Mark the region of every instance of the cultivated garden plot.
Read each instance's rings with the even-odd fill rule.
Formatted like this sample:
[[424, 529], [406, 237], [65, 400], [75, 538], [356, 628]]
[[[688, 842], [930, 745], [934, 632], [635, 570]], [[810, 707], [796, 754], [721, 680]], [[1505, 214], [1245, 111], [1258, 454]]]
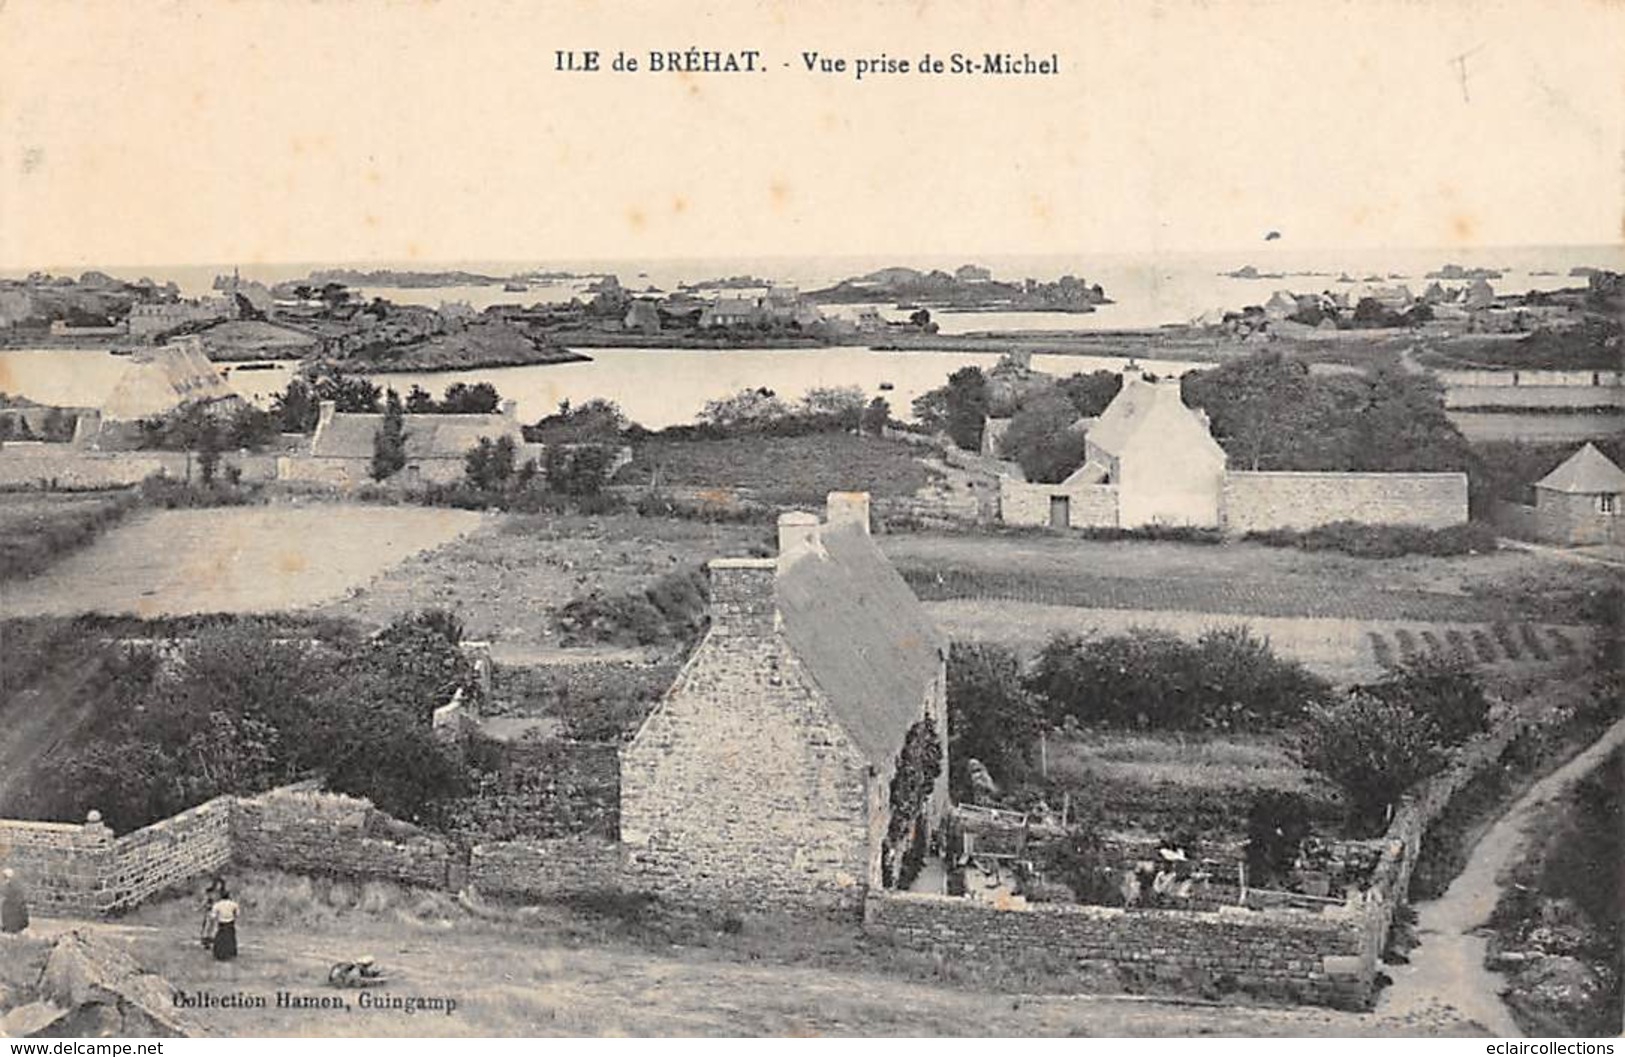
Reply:
[[1430, 653], [1461, 657], [1471, 663], [1544, 662], [1570, 658], [1589, 647], [1591, 629], [1581, 626], [1513, 624], [1421, 624], [1412, 622], [1303, 617], [1278, 617], [1155, 609], [1083, 608], [1002, 601], [960, 599], [926, 603], [934, 618], [955, 637], [1002, 643], [1026, 650], [1035, 649], [1056, 632], [1111, 634], [1137, 627], [1159, 628], [1192, 638], [1210, 629], [1244, 625], [1279, 651], [1336, 683], [1375, 679], [1393, 662]]

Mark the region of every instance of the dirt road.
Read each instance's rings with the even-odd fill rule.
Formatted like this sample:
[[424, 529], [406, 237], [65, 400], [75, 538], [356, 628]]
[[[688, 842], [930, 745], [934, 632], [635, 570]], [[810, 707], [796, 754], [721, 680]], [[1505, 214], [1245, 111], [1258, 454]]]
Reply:
[[1529, 838], [1527, 831], [1540, 808], [1563, 794], [1567, 788], [1601, 764], [1625, 741], [1625, 720], [1621, 720], [1581, 754], [1531, 787], [1481, 838], [1461, 873], [1439, 899], [1417, 905], [1420, 946], [1411, 952], [1409, 965], [1389, 969], [1395, 983], [1382, 994], [1377, 1009], [1378, 1016], [1404, 1018], [1446, 1005], [1479, 1022], [1499, 1037], [1519, 1037], [1522, 1033], [1498, 995], [1505, 981], [1483, 966], [1488, 939], [1480, 930], [1488, 921], [1500, 895], [1499, 877], [1521, 852]]

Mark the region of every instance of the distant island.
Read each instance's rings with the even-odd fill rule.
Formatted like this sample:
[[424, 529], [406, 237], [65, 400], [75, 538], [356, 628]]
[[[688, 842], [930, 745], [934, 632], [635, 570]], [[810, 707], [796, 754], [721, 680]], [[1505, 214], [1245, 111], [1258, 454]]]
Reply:
[[1425, 278], [1430, 279], [1453, 280], [1472, 280], [1476, 279], [1499, 280], [1503, 278], [1503, 272], [1499, 270], [1490, 268], [1465, 268], [1452, 262], [1438, 270], [1427, 272]]
[[810, 302], [830, 304], [896, 302], [900, 307], [946, 309], [961, 312], [988, 311], [1026, 311], [1084, 313], [1095, 311], [1097, 305], [1111, 303], [1101, 286], [1069, 274], [1049, 283], [1028, 278], [1018, 282], [994, 280], [989, 269], [967, 263], [952, 274], [939, 270], [924, 272], [908, 267], [889, 267], [858, 277], [843, 280], [833, 286], [806, 294]]
[[345, 268], [313, 270], [306, 281], [309, 285], [321, 286], [334, 282], [350, 287], [383, 287], [401, 289], [417, 289], [462, 286], [483, 286], [530, 282], [572, 281], [599, 278], [594, 274], [579, 274], [567, 272], [525, 272], [507, 276], [496, 276], [459, 270], [425, 271], [399, 271], [391, 269], [379, 269], [367, 271]]

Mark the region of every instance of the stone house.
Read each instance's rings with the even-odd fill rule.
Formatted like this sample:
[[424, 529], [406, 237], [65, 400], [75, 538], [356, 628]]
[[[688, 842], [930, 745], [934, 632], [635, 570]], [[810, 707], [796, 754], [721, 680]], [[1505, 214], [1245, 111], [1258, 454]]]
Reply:
[[1537, 536], [1555, 543], [1579, 545], [1625, 542], [1625, 472], [1592, 444], [1588, 442], [1549, 474], [1534, 484], [1535, 498], [1534, 516]]
[[1218, 524], [1226, 461], [1225, 453], [1211, 435], [1206, 414], [1184, 405], [1178, 379], [1149, 382], [1137, 373], [1126, 372], [1122, 389], [1087, 431], [1085, 465], [1068, 478], [1067, 484], [1107, 484], [1117, 486], [1119, 527], [1132, 528], [1153, 524], [1210, 526]]
[[[516, 446], [516, 467], [531, 458], [541, 464], [544, 446], [525, 442], [514, 401], [504, 401], [496, 414], [405, 414], [404, 419], [406, 466], [389, 480], [404, 485], [456, 482], [464, 477], [467, 454], [483, 437], [495, 441], [508, 436]], [[332, 401], [321, 402], [317, 426], [307, 452], [279, 459], [278, 479], [351, 488], [370, 481], [375, 438], [385, 418], [381, 413], [339, 413]]]
[[856, 909], [868, 889], [883, 885], [883, 861], [894, 861], [901, 848], [887, 848], [891, 783], [908, 731], [929, 718], [942, 749], [942, 769], [919, 821], [930, 827], [947, 812], [946, 640], [870, 537], [868, 493], [832, 493], [825, 522], [810, 513], [788, 512], [779, 521], [779, 556], [767, 559], [724, 559], [711, 561], [711, 625], [666, 694], [621, 755], [621, 836], [640, 875], [650, 887], [713, 903]]

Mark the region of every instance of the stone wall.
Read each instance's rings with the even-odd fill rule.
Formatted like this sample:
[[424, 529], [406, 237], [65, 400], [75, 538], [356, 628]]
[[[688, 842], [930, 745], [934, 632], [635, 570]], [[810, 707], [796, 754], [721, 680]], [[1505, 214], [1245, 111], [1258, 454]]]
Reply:
[[238, 799], [231, 815], [232, 863], [297, 872], [377, 879], [434, 888], [448, 888], [454, 865], [460, 866], [460, 858], [448, 841], [424, 835], [378, 811], [367, 801], [331, 794], [274, 791], [258, 797]]
[[619, 745], [553, 739], [500, 745], [501, 758], [476, 795], [458, 799], [446, 807], [456, 831], [477, 834], [486, 840], [549, 839], [590, 835], [615, 841], [620, 835], [620, 764]]
[[480, 892], [545, 900], [586, 892], [616, 889], [636, 882], [629, 873], [625, 846], [616, 841], [587, 837], [549, 841], [516, 841], [475, 845], [469, 852], [467, 882]]
[[1468, 483], [1464, 473], [1342, 473], [1320, 472], [1228, 472], [1225, 476], [1222, 512], [1224, 529], [1234, 533], [1275, 529], [1308, 529], [1338, 521], [1442, 528], [1468, 521]]
[[1625, 384], [1625, 372], [1614, 370], [1588, 371], [1482, 369], [1478, 370], [1443, 370], [1433, 372], [1436, 378], [1448, 388], [1618, 388]]
[[205, 875], [216, 873], [232, 859], [231, 823], [235, 799], [225, 795], [117, 839], [113, 842], [107, 890], [108, 909], [122, 909], [135, 906], [158, 893], [175, 889]]
[[28, 891], [31, 901], [40, 913], [94, 916], [107, 911], [105, 874], [112, 855], [113, 832], [100, 821], [75, 824], [6, 820], [0, 822], [0, 866], [14, 869]]
[[[197, 458], [184, 452], [158, 451], [91, 451], [64, 444], [11, 442], [0, 445], [0, 488], [46, 488], [58, 490], [95, 490], [135, 486], [152, 475], [180, 480], [201, 478]], [[264, 482], [277, 478], [277, 456], [263, 454], [230, 452], [222, 454], [219, 473], [223, 479], [228, 468], [236, 468], [244, 482]]]
[[1446, 409], [1504, 408], [1539, 408], [1572, 409], [1615, 408], [1625, 407], [1625, 388], [1617, 386], [1533, 386], [1513, 386], [1451, 388], [1446, 390], [1444, 401]]
[[1119, 495], [1116, 485], [1086, 484], [1041, 484], [1021, 481], [1007, 475], [999, 481], [1000, 517], [1005, 525], [1050, 526], [1052, 498], [1066, 497], [1068, 509], [1068, 527], [1116, 527], [1119, 522]]
[[1360, 906], [1331, 906], [1320, 912], [1292, 909], [1259, 911], [1228, 907], [1217, 911], [1132, 910], [1071, 904], [1034, 904], [1006, 909], [985, 901], [956, 897], [871, 891], [865, 903], [865, 928], [909, 948], [949, 957], [963, 956], [1018, 965], [1048, 953], [1059, 974], [1098, 974], [1101, 969], [1114, 969], [1126, 986], [1152, 985], [1187, 992], [1210, 988], [1315, 1004], [1357, 1008], [1364, 1004], [1368, 988], [1357, 966], [1365, 918]]
[[173, 452], [93, 452], [77, 449], [65, 444], [6, 443], [0, 446], [0, 488], [45, 488], [65, 490], [92, 490], [133, 486], [153, 475], [184, 479], [186, 473], [186, 454]]

